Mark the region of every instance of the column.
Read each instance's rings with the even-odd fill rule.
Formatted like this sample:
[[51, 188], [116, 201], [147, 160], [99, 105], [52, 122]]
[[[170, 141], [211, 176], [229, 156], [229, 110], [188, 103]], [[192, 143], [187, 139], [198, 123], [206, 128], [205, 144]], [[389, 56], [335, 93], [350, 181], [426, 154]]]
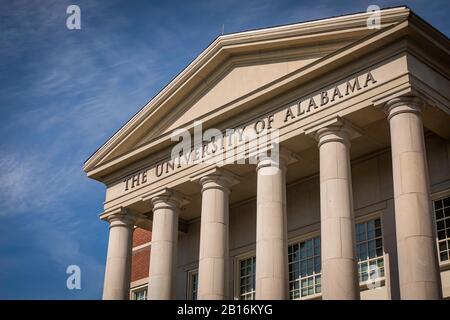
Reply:
[[321, 225], [322, 297], [325, 301], [330, 299], [353, 300], [360, 298], [357, 270], [357, 263], [355, 255], [355, 224], [354, 219], [350, 161], [349, 151], [350, 145], [350, 128], [345, 124], [318, 129], [317, 135], [320, 157], [320, 189]]
[[201, 178], [200, 182], [202, 186], [201, 226], [200, 237], [199, 267], [198, 296], [198, 300], [220, 300], [228, 298], [227, 289], [227, 277], [228, 259], [229, 251], [228, 247], [229, 235], [229, 198], [230, 188], [233, 183], [233, 179], [227, 174], [216, 173]]
[[182, 195], [170, 190], [166, 190], [150, 199], [153, 206], [153, 222], [152, 233], [151, 252], [149, 272], [148, 300], [167, 300], [175, 298], [175, 286], [176, 264], [178, 233], [178, 215], [183, 199]]
[[288, 284], [289, 280], [288, 269], [287, 223], [286, 194], [286, 159], [281, 155], [277, 160], [271, 157], [262, 157], [258, 159], [257, 172], [257, 210], [256, 265], [256, 299], [260, 300], [264, 299], [271, 300], [275, 300], [288, 299]]
[[442, 296], [439, 268], [431, 207], [428, 172], [422, 120], [421, 114], [422, 102], [418, 98], [410, 97], [401, 97], [389, 101], [386, 106], [390, 128], [393, 172], [395, 212], [400, 292], [401, 299], [438, 299]]
[[132, 238], [135, 219], [131, 216], [126, 214], [122, 209], [119, 213], [111, 214], [106, 218], [110, 225], [109, 230], [109, 237], [107, 257], [104, 283], [103, 296], [103, 300], [128, 300], [130, 293], [131, 267]]

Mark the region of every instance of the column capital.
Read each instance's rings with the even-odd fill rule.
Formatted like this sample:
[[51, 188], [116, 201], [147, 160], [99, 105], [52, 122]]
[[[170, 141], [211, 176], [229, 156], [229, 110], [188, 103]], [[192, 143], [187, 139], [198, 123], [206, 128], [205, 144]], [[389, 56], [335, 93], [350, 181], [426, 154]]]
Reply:
[[256, 172], [262, 168], [267, 167], [278, 167], [283, 170], [286, 170], [287, 165], [288, 165], [299, 160], [300, 158], [299, 156], [290, 150], [284, 147], [274, 148], [270, 149], [270, 155], [266, 152], [256, 155], [257, 163]]
[[424, 101], [420, 98], [416, 96], [403, 96], [396, 98], [392, 99], [385, 103], [383, 108], [388, 114], [388, 121], [394, 116], [401, 113], [413, 113], [421, 115], [424, 104]]
[[179, 210], [183, 206], [189, 203], [189, 198], [178, 192], [168, 188], [164, 188], [159, 191], [149, 194], [143, 196], [141, 200], [152, 203], [153, 210], [158, 209], [162, 209], [166, 208], [168, 209]]
[[240, 180], [238, 176], [226, 170], [219, 168], [213, 168], [213, 169], [205, 171], [197, 175], [191, 177], [191, 181], [201, 184], [202, 188], [202, 192], [209, 189], [221, 189], [229, 193], [231, 187], [239, 182]]
[[309, 127], [305, 128], [305, 133], [310, 136], [316, 139], [318, 143], [318, 147], [325, 143], [330, 142], [342, 142], [346, 144], [346, 145], [350, 145], [350, 140], [362, 136], [363, 130], [354, 125], [349, 121], [338, 116], [329, 120], [315, 124]]
[[146, 218], [144, 215], [124, 207], [120, 207], [112, 210], [107, 210], [100, 214], [100, 219], [109, 222], [110, 227], [115, 226], [120, 226], [133, 227], [137, 221], [137, 220]]

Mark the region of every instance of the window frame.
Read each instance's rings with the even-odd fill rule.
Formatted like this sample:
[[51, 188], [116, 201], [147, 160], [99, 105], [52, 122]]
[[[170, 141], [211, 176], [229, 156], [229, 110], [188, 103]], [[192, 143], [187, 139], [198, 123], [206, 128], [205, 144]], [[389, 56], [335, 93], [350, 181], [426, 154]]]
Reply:
[[370, 278], [366, 281], [362, 282], [359, 281], [359, 273], [357, 270], [357, 277], [360, 291], [371, 290], [370, 286], [376, 285], [377, 287], [372, 289], [380, 288], [386, 285], [387, 266], [386, 265], [385, 237], [385, 231], [383, 217], [383, 211], [378, 211], [371, 213], [358, 217], [354, 218], [354, 227], [355, 239], [354, 243], [355, 247], [355, 255], [357, 262], [357, 269], [359, 265], [356, 249], [357, 248], [356, 231], [356, 225], [360, 223], [366, 223], [369, 221], [374, 220], [379, 218], [381, 226], [382, 233], [381, 237], [383, 242], [383, 256], [384, 276], [380, 277], [376, 279], [375, 283]]
[[141, 301], [135, 298], [136, 293], [140, 291], [146, 291], [145, 298], [144, 300], [148, 300], [148, 284], [143, 284], [132, 288], [130, 291], [131, 295], [130, 300], [137, 301]]
[[432, 206], [432, 216], [434, 228], [435, 237], [436, 249], [438, 260], [440, 271], [445, 271], [450, 269], [450, 259], [447, 260], [442, 262], [440, 259], [439, 244], [439, 242], [437, 232], [437, 225], [433, 201], [438, 200], [448, 197], [450, 197], [450, 189], [446, 189], [438, 192], [434, 192], [431, 196]]
[[192, 298], [193, 290], [193, 283], [192, 278], [193, 280], [193, 275], [197, 275], [197, 301], [198, 299], [198, 268], [196, 268], [187, 271], [187, 277], [186, 296], [186, 300], [195, 300]]
[[[288, 240], [288, 247], [295, 244], [298, 244], [305, 241], [318, 237], [320, 238], [320, 241], [322, 241], [321, 234], [321, 230], [319, 229], [292, 238]], [[322, 292], [318, 293], [316, 293], [305, 297], [301, 297], [294, 299], [292, 299], [292, 301], [303, 300], [317, 300], [321, 299], [322, 295]], [[321, 271], [322, 271], [322, 246], [321, 248], [320, 256], [321, 264]], [[288, 274], [288, 288], [289, 286], [289, 276]], [[287, 255], [290, 254], [288, 250]], [[322, 275], [322, 272], [319, 273]], [[290, 296], [290, 292], [289, 290], [289, 294]], [[289, 260], [288, 263], [289, 265]], [[322, 282], [322, 277], [321, 280]]]
[[[236, 255], [233, 260], [233, 275], [234, 280], [233, 282], [234, 288], [233, 292], [234, 298], [234, 300], [241, 300], [240, 297], [240, 262], [254, 257], [255, 259], [255, 269], [256, 267], [256, 250], [253, 250], [242, 254]], [[256, 293], [256, 282], [255, 284], [255, 295]]]

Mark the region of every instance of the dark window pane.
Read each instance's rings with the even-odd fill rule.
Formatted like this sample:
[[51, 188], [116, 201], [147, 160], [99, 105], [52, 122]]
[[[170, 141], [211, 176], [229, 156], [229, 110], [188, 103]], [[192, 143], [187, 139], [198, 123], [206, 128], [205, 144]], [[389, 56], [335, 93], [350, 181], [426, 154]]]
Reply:
[[375, 222], [375, 226], [378, 228], [382, 227], [381, 226], [381, 220], [380, 219], [376, 219]]
[[307, 272], [307, 266], [306, 261], [305, 261], [301, 263], [300, 275], [301, 277], [305, 277], [307, 275], [306, 270]]
[[441, 230], [445, 229], [445, 226], [444, 221], [438, 221], [437, 224], [437, 230]]
[[308, 275], [312, 275], [313, 273], [313, 260], [311, 259], [310, 258], [307, 262], [307, 273]]
[[380, 229], [376, 229], [376, 237], [381, 237], [382, 235], [382, 230]]
[[448, 198], [443, 199], [443, 203], [445, 207], [446, 207], [450, 206], [450, 197], [446, 197]]
[[363, 260], [367, 259], [367, 249], [365, 244], [363, 244], [358, 246], [358, 258], [359, 260]]
[[314, 272], [316, 273], [320, 273], [321, 269], [321, 264], [320, 257], [316, 257], [314, 263]]
[[290, 291], [291, 291], [295, 288], [294, 287], [295, 282], [291, 282], [290, 281], [289, 286]]
[[445, 230], [441, 230], [443, 231], [438, 231], [438, 239], [441, 240], [446, 238], [446, 235]]
[[360, 233], [356, 232], [356, 241], [359, 242], [361, 241], [361, 237], [362, 237]]
[[371, 220], [367, 222], [367, 230], [369, 231], [373, 231], [375, 228], [375, 224], [374, 220]]
[[314, 245], [317, 249], [317, 246], [319, 249], [321, 244], [320, 243], [320, 238], [318, 237], [317, 236], [314, 240]]
[[379, 248], [376, 250], [377, 256], [382, 256], [383, 254], [383, 248]]
[[356, 233], [357, 233], [361, 234], [365, 232], [365, 229], [364, 224], [356, 224]]
[[448, 260], [448, 254], [446, 251], [445, 253], [441, 253], [440, 255], [440, 259], [441, 261], [445, 261]]
[[445, 213], [445, 217], [449, 218], [450, 216], [450, 207], [448, 207], [444, 209]]
[[442, 208], [441, 210], [436, 210], [436, 219], [438, 220], [443, 218], [444, 216]]
[[306, 257], [306, 251], [305, 246], [301, 246], [300, 251], [300, 259], [305, 259]]
[[380, 238], [381, 239], [377, 239], [376, 242], [376, 247], [378, 248], [382, 247], [383, 243], [382, 245], [382, 239]]
[[442, 208], [442, 200], [437, 200], [435, 201], [434, 202], [434, 207], [435, 209], [439, 209]]

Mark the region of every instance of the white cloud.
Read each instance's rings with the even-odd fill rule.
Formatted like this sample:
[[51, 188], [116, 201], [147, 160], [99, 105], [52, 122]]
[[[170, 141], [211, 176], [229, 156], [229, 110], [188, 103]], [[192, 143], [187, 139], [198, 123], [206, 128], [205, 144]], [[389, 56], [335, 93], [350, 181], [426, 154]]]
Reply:
[[38, 213], [40, 212], [57, 211], [64, 203], [63, 199], [72, 192], [75, 186], [80, 183], [80, 175], [76, 174], [77, 167], [62, 164], [56, 165], [44, 154], [33, 154], [33, 151], [27, 150], [16, 154], [4, 153], [0, 156], [0, 189], [1, 208], [0, 215], [6, 215], [18, 213], [34, 212]]

